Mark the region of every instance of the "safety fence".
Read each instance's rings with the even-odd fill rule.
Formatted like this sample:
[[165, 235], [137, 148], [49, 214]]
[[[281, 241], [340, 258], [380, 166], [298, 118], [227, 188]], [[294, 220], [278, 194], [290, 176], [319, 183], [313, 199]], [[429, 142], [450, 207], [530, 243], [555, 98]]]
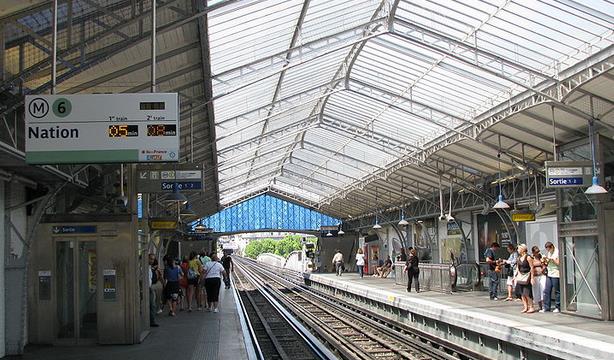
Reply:
[[[419, 275], [420, 289], [426, 291], [428, 290], [446, 293], [450, 293], [455, 290], [456, 282], [456, 268], [449, 264], [421, 263], [419, 265], [420, 272]], [[407, 285], [407, 273], [404, 271], [405, 263], [397, 261], [395, 264], [395, 284], [400, 285]]]

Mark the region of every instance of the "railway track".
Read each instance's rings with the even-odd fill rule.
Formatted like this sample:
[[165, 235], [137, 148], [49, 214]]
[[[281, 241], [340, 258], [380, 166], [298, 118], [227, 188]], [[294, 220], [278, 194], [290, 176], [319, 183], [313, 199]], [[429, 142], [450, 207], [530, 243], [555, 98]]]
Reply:
[[332, 354], [322, 351], [323, 345], [306, 336], [305, 330], [298, 329], [279, 308], [280, 304], [277, 304], [260, 291], [255, 284], [249, 281], [240, 270], [233, 273], [236, 289], [240, 303], [248, 319], [252, 340], [255, 345], [256, 355], [259, 359], [290, 360], [335, 359]]
[[365, 309], [358, 309], [353, 305], [342, 301], [329, 295], [303, 286], [302, 277], [295, 273], [279, 269], [270, 269], [263, 265], [247, 259], [237, 259], [238, 268], [245, 274], [247, 273], [254, 283], [264, 288], [304, 324], [343, 359], [449, 359], [483, 358], [477, 354], [471, 354], [447, 347], [422, 336], [416, 335], [414, 330], [401, 323], [393, 323]]

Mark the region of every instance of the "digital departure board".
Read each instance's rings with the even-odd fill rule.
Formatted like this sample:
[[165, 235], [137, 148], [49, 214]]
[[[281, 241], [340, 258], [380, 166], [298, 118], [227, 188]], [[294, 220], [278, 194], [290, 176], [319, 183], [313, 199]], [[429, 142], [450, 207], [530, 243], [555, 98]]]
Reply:
[[138, 125], [129, 125], [119, 124], [117, 125], [108, 125], [108, 137], [138, 137]]
[[180, 137], [181, 127], [179, 122], [180, 112], [179, 95], [175, 93], [138, 93], [130, 94], [122, 94], [26, 95], [24, 128], [26, 163], [39, 165], [52, 164], [137, 163], [178, 162], [180, 158]]
[[147, 127], [147, 136], [176, 136], [177, 134], [176, 124], [148, 124]]

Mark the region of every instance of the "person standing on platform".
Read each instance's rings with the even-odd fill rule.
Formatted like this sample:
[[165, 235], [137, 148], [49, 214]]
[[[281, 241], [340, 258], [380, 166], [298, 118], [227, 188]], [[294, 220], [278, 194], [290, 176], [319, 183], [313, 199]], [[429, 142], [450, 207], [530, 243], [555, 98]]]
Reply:
[[541, 312], [547, 312], [551, 310], [552, 291], [554, 290], [555, 296], [555, 308], [551, 311], [555, 313], [560, 312], [560, 277], [559, 266], [560, 262], [559, 257], [559, 253], [552, 242], [547, 242], [545, 245], [547, 252], [544, 258], [544, 261], [547, 265], [547, 272], [544, 296], [544, 307]]
[[531, 280], [534, 306], [537, 305], [539, 310], [543, 309], [544, 292], [545, 288], [546, 280], [544, 265], [542, 261], [542, 256], [540, 252], [539, 247], [533, 245], [532, 249], [533, 261], [533, 268]]
[[363, 248], [359, 248], [356, 255], [356, 264], [359, 275], [362, 279], [364, 274], [365, 256], [362, 249]]
[[413, 283], [415, 280], [415, 289], [418, 294], [420, 292], [419, 277], [419, 260], [417, 255], [417, 251], [413, 248], [409, 251], [409, 258], [407, 259], [404, 271], [407, 272], [408, 281], [407, 288], [407, 292], [411, 292], [412, 281]]
[[497, 242], [493, 242], [490, 247], [485, 251], [484, 256], [489, 267], [488, 273], [489, 283], [489, 295], [491, 300], [498, 300], [497, 294], [498, 296], [499, 276], [497, 271], [496, 273], [497, 265], [496, 256], [496, 252], [500, 247]]
[[149, 254], [148, 259], [149, 266], [148, 267], [148, 274], [149, 282], [148, 280], [149, 290], [149, 309], [150, 327], [157, 327], [160, 325], [155, 322], [155, 316], [157, 312], [157, 301], [156, 294], [154, 290], [153, 285], [158, 282], [159, 278], [159, 271], [156, 266], [154, 270], [154, 264], [156, 259], [154, 254]]
[[336, 276], [340, 276], [342, 275], [343, 267], [343, 255], [339, 249], [337, 249], [334, 256], [332, 260], [332, 263], [335, 268], [336, 274]]
[[230, 280], [231, 272], [233, 269], [233, 265], [231, 256], [229, 254], [225, 254], [222, 258], [221, 262], [223, 266], [226, 273], [225, 278], [224, 276], [225, 289], [230, 289], [230, 284], [231, 284]]
[[516, 275], [515, 277], [517, 286], [519, 287], [523, 304], [523, 310], [520, 312], [527, 313], [533, 313], [535, 312], [531, 298], [532, 287], [531, 282], [531, 275], [533, 272], [533, 258], [528, 255], [527, 245], [522, 244], [518, 246], [518, 252], [519, 256], [518, 258]]
[[169, 306], [169, 316], [176, 316], [176, 306], [179, 299], [180, 288], [179, 283], [180, 278], [184, 275], [180, 267], [175, 265], [175, 261], [170, 255], [167, 259], [166, 269], [165, 267], [164, 272], [164, 279], [166, 280], [166, 284], [164, 290], [165, 297], [168, 302]]
[[515, 285], [514, 280], [514, 276], [517, 264], [518, 254], [514, 245], [510, 243], [507, 245], [507, 249], [510, 255], [509, 255], [508, 259], [504, 261], [505, 265], [507, 278], [506, 282], [508, 294], [505, 301], [512, 301], [513, 299], [514, 289]]
[[205, 283], [206, 294], [207, 294], [208, 311], [219, 312], [218, 307], [219, 297], [219, 293], [221, 285], [221, 278], [227, 275], [222, 264], [218, 260], [217, 254], [211, 254], [211, 261], [209, 261], [205, 267], [204, 271]]
[[201, 291], [199, 290], [199, 286], [201, 275], [203, 271], [202, 265], [200, 261], [197, 256], [196, 252], [192, 251], [190, 254], [189, 259], [187, 273], [188, 283], [187, 294], [187, 298], [188, 312], [192, 312], [192, 305], [193, 297], [196, 298], [198, 312], [202, 310], [201, 301], [202, 303]]

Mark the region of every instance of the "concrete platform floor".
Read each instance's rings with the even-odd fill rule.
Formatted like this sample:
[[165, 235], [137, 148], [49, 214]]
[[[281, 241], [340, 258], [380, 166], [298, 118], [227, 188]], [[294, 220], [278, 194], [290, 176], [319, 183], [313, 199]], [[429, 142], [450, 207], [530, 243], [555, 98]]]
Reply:
[[247, 354], [232, 290], [226, 290], [222, 287], [220, 291], [220, 313], [202, 312], [178, 312], [176, 317], [169, 317], [167, 312], [158, 315], [157, 320], [161, 327], [153, 328], [143, 343], [135, 345], [118, 345], [61, 347], [55, 346], [26, 346], [26, 353], [22, 356], [11, 356], [7, 359], [48, 360], [165, 360], [173, 359], [190, 360], [208, 360], [221, 359], [228, 360], [247, 359]]
[[395, 285], [394, 279], [384, 279], [368, 276], [361, 279], [356, 273], [345, 273], [339, 277], [334, 274], [322, 274], [314, 273], [310, 275], [311, 281], [318, 282], [346, 290], [352, 288], [354, 293], [361, 294], [370, 294], [384, 298], [395, 298], [397, 302], [402, 299], [407, 299], [403, 303], [425, 309], [443, 316], [447, 314], [452, 318], [461, 314], [463, 319], [471, 319], [478, 324], [486, 321], [499, 324], [524, 333], [529, 338], [541, 333], [542, 335], [546, 333], [561, 342], [580, 343], [590, 348], [599, 348], [614, 355], [614, 321], [603, 321], [562, 313], [539, 313], [527, 314], [521, 313], [522, 305], [520, 301], [490, 301], [487, 292], [462, 292], [447, 294], [431, 291], [415, 293], [413, 288], [411, 293], [406, 292], [406, 285]]

